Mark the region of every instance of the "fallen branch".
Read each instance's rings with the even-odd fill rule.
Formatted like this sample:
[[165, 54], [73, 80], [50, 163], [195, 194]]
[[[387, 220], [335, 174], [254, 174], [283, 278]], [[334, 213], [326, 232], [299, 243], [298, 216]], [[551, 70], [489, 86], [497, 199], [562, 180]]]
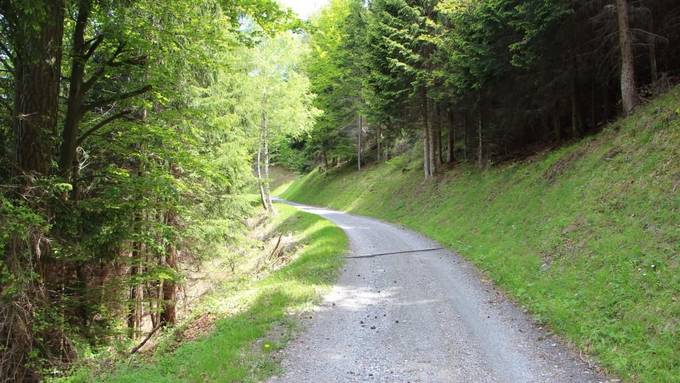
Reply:
[[281, 243], [282, 235], [281, 233], [278, 238], [277, 242], [271, 253], [269, 257], [271, 258], [275, 256], [278, 258], [280, 251], [279, 247]]
[[135, 347], [130, 351], [130, 355], [134, 354], [145, 345], [148, 341], [162, 326], [163, 325], [158, 325], [151, 331], [139, 345]]

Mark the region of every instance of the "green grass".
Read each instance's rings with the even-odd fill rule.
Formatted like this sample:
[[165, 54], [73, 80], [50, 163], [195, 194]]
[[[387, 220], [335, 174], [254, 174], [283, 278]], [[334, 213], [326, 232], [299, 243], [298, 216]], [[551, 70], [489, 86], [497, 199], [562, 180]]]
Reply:
[[89, 382], [94, 380], [111, 383], [210, 382], [240, 382], [259, 381], [276, 373], [280, 369], [270, 353], [283, 347], [295, 325], [292, 314], [309, 309], [333, 282], [343, 261], [343, 254], [347, 247], [347, 240], [343, 231], [328, 221], [317, 216], [305, 213], [286, 205], [277, 205], [276, 232], [296, 232], [304, 245], [291, 263], [259, 281], [245, 281], [237, 287], [231, 286], [220, 294], [214, 294], [209, 304], [211, 312], [218, 313], [218, 319], [213, 330], [199, 339], [182, 344], [173, 352], [158, 352], [150, 359], [138, 361], [131, 365], [120, 365], [112, 374], [94, 379], [85, 371], [66, 380], [73, 382]]
[[525, 161], [500, 165], [484, 172], [460, 165], [435, 181], [423, 181], [417, 151], [359, 172], [341, 169], [325, 173], [314, 172], [278, 189], [281, 197], [300, 202], [326, 206], [398, 222], [427, 235], [467, 257], [542, 322], [595, 358], [608, 370], [631, 382], [680, 382], [680, 87], [638, 110], [635, 116], [616, 122], [598, 135]]

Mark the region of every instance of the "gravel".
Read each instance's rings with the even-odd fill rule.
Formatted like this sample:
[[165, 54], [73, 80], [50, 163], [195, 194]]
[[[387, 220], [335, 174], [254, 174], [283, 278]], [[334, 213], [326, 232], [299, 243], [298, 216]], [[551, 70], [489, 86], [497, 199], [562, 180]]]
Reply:
[[[548, 382], [607, 382], [606, 378], [581, 359], [558, 339], [537, 325], [490, 283], [486, 282], [472, 265], [452, 252], [445, 250], [431, 250], [441, 247], [437, 243], [416, 233], [372, 219], [329, 210], [290, 203], [306, 211], [329, 219], [345, 230], [350, 240], [351, 251], [339, 280], [310, 318], [304, 320], [305, 330], [282, 351], [283, 375], [270, 379], [270, 383], [395, 382], [507, 382], [511, 383]], [[400, 254], [371, 255], [396, 252]]]

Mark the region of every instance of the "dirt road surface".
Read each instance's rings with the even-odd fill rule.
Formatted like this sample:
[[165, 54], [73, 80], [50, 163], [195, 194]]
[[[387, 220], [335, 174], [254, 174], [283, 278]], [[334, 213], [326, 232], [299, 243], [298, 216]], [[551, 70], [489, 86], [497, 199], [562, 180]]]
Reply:
[[431, 240], [416, 233], [377, 220], [324, 209], [294, 204], [305, 211], [325, 217], [345, 230], [350, 240], [351, 251], [338, 282], [317, 310], [306, 316], [303, 333], [282, 352], [284, 374], [271, 379], [270, 383], [387, 382], [394, 383], [497, 382], [520, 383], [579, 382], [607, 382], [606, 378], [598, 373], [555, 337], [536, 325], [531, 319], [481, 276], [470, 263]]

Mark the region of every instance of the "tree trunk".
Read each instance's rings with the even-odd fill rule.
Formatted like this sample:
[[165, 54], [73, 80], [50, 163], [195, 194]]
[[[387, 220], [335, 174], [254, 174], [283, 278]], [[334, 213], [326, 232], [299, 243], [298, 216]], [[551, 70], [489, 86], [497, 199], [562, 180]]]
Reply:
[[656, 40], [654, 32], [654, 18], [650, 16], [650, 25], [649, 30], [650, 34], [648, 38], [649, 50], [650, 69], [651, 83], [654, 84], [658, 79], [658, 68], [656, 54]]
[[430, 144], [431, 144], [431, 140], [430, 136], [431, 132], [429, 126], [429, 110], [428, 112], [429, 107], [427, 97], [427, 92], [423, 90], [423, 148], [424, 152], [423, 156], [424, 172], [425, 178], [429, 178], [433, 173], [432, 164], [430, 155], [431, 151]]
[[129, 298], [128, 327], [128, 336], [132, 339], [138, 338], [141, 327], [143, 314], [143, 286], [136, 280], [141, 277], [143, 273], [142, 250], [142, 245], [138, 242], [134, 242], [132, 246], [130, 276], [132, 280], [131, 283]]
[[[29, 3], [22, 1], [0, 1], [0, 13], [7, 28], [3, 30], [14, 51], [14, 96], [11, 121], [15, 145], [12, 151], [15, 163], [12, 172], [13, 176], [36, 175], [48, 175], [52, 152], [51, 137], [57, 130], [65, 4], [63, 0], [36, 0]], [[34, 349], [36, 337], [47, 336], [45, 328], [34, 328], [35, 319], [40, 313], [40, 309], [49, 304], [44, 283], [44, 252], [48, 250], [41, 231], [32, 227], [26, 235], [14, 235], [8, 238], [4, 251], [4, 264], [11, 277], [6, 285], [0, 287], [0, 291], [13, 290], [12, 298], [0, 305], [0, 316], [6, 319], [0, 322], [0, 342], [3, 346], [0, 359], [0, 380], [6, 377], [8, 381], [39, 381], [39, 375], [28, 362], [36, 357], [44, 357], [44, 350]], [[25, 177], [22, 181], [23, 188], [30, 188], [33, 183], [33, 177]], [[50, 334], [53, 340], [63, 341], [63, 334]]]
[[448, 121], [447, 148], [446, 159], [447, 163], [452, 164], [455, 160], [455, 125], [454, 112], [452, 107], [450, 107], [447, 114], [448, 116]]
[[[16, 137], [15, 157], [19, 172], [46, 174], [48, 170], [50, 149], [48, 136], [55, 131], [58, 117], [58, 102], [61, 68], [64, 10], [64, 0], [43, 0], [31, 5], [2, 5], [3, 17], [13, 16], [16, 28], [13, 32], [15, 55], [15, 90], [13, 127]], [[29, 22], [36, 16], [31, 12], [33, 7], [44, 10], [44, 18], [36, 22]]]
[[258, 144], [258, 147], [256, 163], [256, 170], [257, 174], [258, 186], [260, 193], [261, 202], [263, 209], [267, 210], [268, 208], [266, 201], [262, 171], [262, 161], [263, 139], [263, 134], [261, 130], [260, 135], [260, 140]]
[[73, 34], [71, 54], [72, 59], [68, 101], [66, 114], [62, 136], [62, 141], [60, 157], [60, 172], [67, 180], [71, 177], [72, 167], [76, 154], [76, 142], [79, 129], [79, 125], [83, 115], [81, 108], [83, 99], [82, 87], [83, 85], [86, 60], [86, 52], [85, 31], [90, 14], [91, 0], [80, 0], [77, 19]]
[[441, 115], [439, 106], [436, 102], [434, 105], [433, 112], [434, 117], [431, 126], [432, 131], [431, 136], [432, 141], [431, 148], [431, 157], [433, 165], [433, 174], [437, 173], [441, 167], [442, 163], [441, 154], [442, 153], [441, 146]]
[[324, 169], [327, 170], [330, 168], [328, 156], [326, 151], [324, 149], [321, 154], [322, 154], [323, 161], [324, 165]]
[[616, 0], [618, 21], [618, 27], [619, 43], [621, 55], [621, 87], [623, 110], [625, 115], [630, 115], [639, 102], [636, 86], [635, 77], [635, 72], [632, 35], [629, 22], [629, 7], [628, 0]]
[[[161, 326], [173, 326], [176, 322], [176, 282], [173, 280], [162, 280], [162, 308], [160, 314], [160, 318], [159, 322]], [[170, 243], [166, 248], [165, 261], [165, 266], [176, 272], [177, 270], [177, 249], [174, 243]], [[173, 227], [178, 227], [177, 216], [173, 211], [166, 214], [166, 224]]]
[[358, 119], [359, 123], [358, 130], [357, 138], [358, 136], [357, 151], [357, 167], [359, 171], [361, 170], [362, 166], [362, 139], [363, 123], [363, 119], [361, 115], [360, 114]]
[[468, 112], [466, 109], [463, 113], [463, 155], [464, 161], [468, 161], [468, 157], [469, 137], [468, 130], [469, 126], [468, 121]]
[[602, 120], [604, 124], [608, 123], [610, 114], [610, 99], [609, 84], [607, 83], [606, 82], [602, 88]]
[[269, 169], [270, 165], [270, 157], [268, 141], [269, 141], [268, 132], [268, 124], [267, 117], [265, 113], [263, 113], [263, 152], [262, 150], [264, 165], [264, 172], [262, 186], [266, 207], [266, 210], [272, 214], [276, 213], [272, 203], [270, 188], [270, 173]]
[[483, 109], [481, 104], [478, 111], [478, 123], [477, 134], [478, 138], [477, 159], [478, 166], [480, 169], [484, 167], [483, 153], [483, 130], [484, 126], [483, 115]]
[[[162, 326], [173, 326], [176, 322], [177, 282], [173, 279], [159, 281], [162, 286], [162, 305], [159, 317], [159, 324]], [[171, 238], [166, 248], [165, 261], [165, 266], [170, 269], [176, 274], [178, 270], [177, 268], [178, 258], [178, 250], [176, 244], [176, 238]], [[178, 216], [175, 211], [170, 210], [166, 213], [165, 220], [167, 225], [178, 230], [179, 224]], [[169, 169], [174, 178], [178, 179], [181, 176], [180, 171], [175, 164], [170, 164]]]
[[590, 117], [590, 126], [592, 129], [596, 129], [598, 125], [597, 116], [597, 88], [596, 81], [591, 81], [591, 94]]
[[555, 138], [558, 143], [561, 142], [561, 121], [560, 110], [558, 106], [557, 105], [553, 111], [552, 115], [552, 119]]
[[572, 136], [577, 137], [580, 135], [582, 126], [582, 120], [579, 106], [578, 83], [578, 66], [574, 58], [572, 69], [571, 90], [570, 94], [571, 114], [571, 120]]
[[377, 129], [376, 143], [377, 145], [377, 160], [379, 163], [382, 162], [382, 136], [381, 138], [382, 133], [382, 129], [380, 124], [378, 124]]

